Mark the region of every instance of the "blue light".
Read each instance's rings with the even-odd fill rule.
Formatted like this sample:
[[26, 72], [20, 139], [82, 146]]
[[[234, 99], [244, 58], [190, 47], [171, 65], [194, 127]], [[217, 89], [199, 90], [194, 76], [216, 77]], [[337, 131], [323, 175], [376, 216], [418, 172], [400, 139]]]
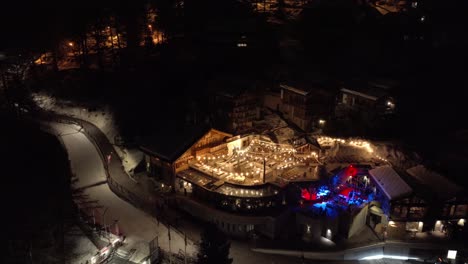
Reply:
[[325, 196], [329, 194], [330, 192], [327, 186], [322, 186], [318, 188], [317, 194], [317, 198], [320, 198]]
[[327, 202], [320, 202], [322, 203], [317, 203], [313, 205], [314, 207], [324, 209], [326, 208]]

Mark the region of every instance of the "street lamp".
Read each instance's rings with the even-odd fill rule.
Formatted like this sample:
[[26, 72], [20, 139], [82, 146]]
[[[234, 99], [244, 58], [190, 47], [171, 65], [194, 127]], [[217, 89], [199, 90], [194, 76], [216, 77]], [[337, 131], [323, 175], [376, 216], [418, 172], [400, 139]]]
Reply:
[[323, 119], [319, 119], [318, 121], [319, 127], [324, 127], [324, 126], [326, 122], [327, 121]]

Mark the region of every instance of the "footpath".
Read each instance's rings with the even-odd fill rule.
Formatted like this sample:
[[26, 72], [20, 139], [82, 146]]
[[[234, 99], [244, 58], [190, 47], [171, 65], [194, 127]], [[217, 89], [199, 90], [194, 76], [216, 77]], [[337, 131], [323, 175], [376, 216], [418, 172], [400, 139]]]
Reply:
[[[168, 205], [170, 198], [147, 187], [152, 184], [143, 184], [138, 181], [133, 180], [127, 173], [124, 168], [122, 161], [113, 145], [102, 131], [93, 124], [87, 121], [77, 118], [52, 112], [43, 111], [39, 114], [39, 118], [45, 121], [50, 121], [68, 124], [72, 124], [80, 126], [84, 135], [94, 144], [100, 155], [105, 170], [108, 186], [116, 195], [152, 216], [165, 225], [171, 227], [171, 230], [176, 232], [183, 237], [186, 235], [178, 228], [174, 220], [179, 218], [178, 213], [172, 210]], [[192, 234], [187, 236], [188, 240], [193, 243], [198, 241], [197, 237]]]

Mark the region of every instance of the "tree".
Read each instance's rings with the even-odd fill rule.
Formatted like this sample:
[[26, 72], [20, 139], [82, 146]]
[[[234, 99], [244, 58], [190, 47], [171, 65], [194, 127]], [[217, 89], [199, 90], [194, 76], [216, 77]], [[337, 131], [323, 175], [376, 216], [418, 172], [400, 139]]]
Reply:
[[201, 239], [200, 248], [198, 255], [197, 263], [200, 264], [231, 264], [233, 260], [232, 258], [229, 258], [230, 243], [227, 238], [227, 236], [212, 223], [208, 223], [205, 227], [201, 235]]

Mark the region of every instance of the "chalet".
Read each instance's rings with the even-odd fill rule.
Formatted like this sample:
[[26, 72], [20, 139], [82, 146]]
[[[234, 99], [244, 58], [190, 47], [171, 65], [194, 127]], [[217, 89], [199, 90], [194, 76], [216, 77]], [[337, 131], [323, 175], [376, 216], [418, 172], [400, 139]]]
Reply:
[[332, 103], [332, 99], [333, 97], [331, 93], [323, 89], [313, 85], [297, 85], [293, 86], [285, 84], [280, 84], [281, 92], [281, 103], [278, 108], [283, 113], [284, 117], [292, 122], [304, 131], [310, 131], [313, 127], [318, 125], [320, 121], [325, 119], [330, 115], [329, 107]]
[[254, 121], [260, 119], [260, 109], [258, 103], [258, 99], [255, 93], [248, 90], [242, 86], [234, 88], [226, 88], [216, 91], [213, 104], [215, 105], [216, 113], [216, 118], [224, 123], [224, 127], [227, 131], [231, 131], [235, 133], [243, 133], [251, 129]]
[[211, 147], [217, 146], [233, 135], [206, 127], [198, 127], [190, 129], [181, 129], [173, 131], [166, 131], [168, 132], [145, 140], [140, 145], [140, 149], [144, 152], [145, 156], [146, 166], [148, 174], [159, 181], [164, 182], [172, 186], [175, 180], [175, 176], [177, 172], [188, 168], [188, 161], [195, 158], [196, 153], [200, 153], [204, 151], [209, 151]]
[[371, 121], [378, 116], [392, 114], [395, 109], [395, 104], [394, 99], [390, 96], [392, 87], [396, 84], [383, 84], [375, 82], [362, 83], [354, 82], [345, 85], [340, 88], [337, 98], [335, 108], [335, 117], [342, 119], [350, 118], [354, 119], [358, 118], [364, 121]]
[[405, 171], [398, 172], [389, 165], [379, 167], [369, 170], [371, 182], [375, 188], [375, 200], [379, 202], [383, 213], [388, 216], [388, 219], [381, 219], [383, 224], [388, 220], [405, 224], [407, 231], [413, 231], [418, 232], [431, 230], [442, 231], [443, 225], [451, 222], [463, 226], [468, 214], [468, 201], [465, 196], [461, 195], [461, 188], [451, 182], [443, 176], [420, 165], [410, 168]]

